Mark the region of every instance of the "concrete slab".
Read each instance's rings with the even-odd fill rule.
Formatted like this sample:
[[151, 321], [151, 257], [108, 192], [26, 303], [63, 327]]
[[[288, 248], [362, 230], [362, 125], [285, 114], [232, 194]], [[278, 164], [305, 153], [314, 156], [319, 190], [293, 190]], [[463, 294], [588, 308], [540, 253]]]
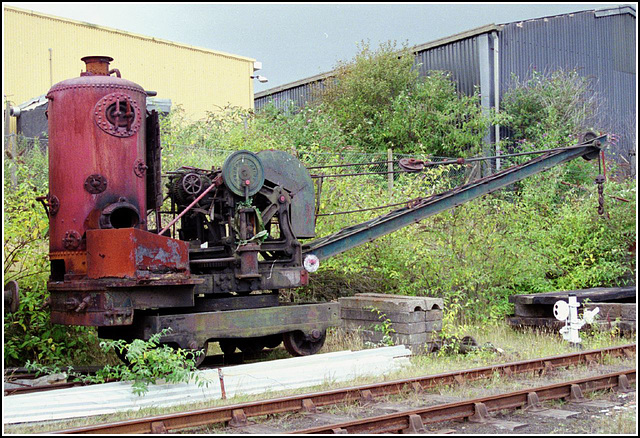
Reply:
[[402, 312], [429, 311], [433, 309], [443, 310], [443, 299], [439, 298], [406, 296], [398, 295], [380, 294], [367, 293], [363, 294], [357, 294], [351, 297], [345, 297], [339, 298], [340, 308], [355, 308], [364, 309], [368, 307], [375, 308], [383, 312]]
[[[427, 312], [423, 311], [414, 312], [404, 311], [402, 312], [386, 312], [385, 314], [387, 318], [394, 322], [403, 323], [409, 323], [422, 322], [426, 321], [426, 315], [434, 312], [442, 314], [442, 311], [431, 311]], [[344, 319], [359, 320], [375, 322], [380, 321], [377, 312], [360, 308], [350, 308], [341, 306], [341, 318]]]
[[[391, 333], [390, 335], [395, 344], [397, 345], [404, 344], [402, 345], [424, 344], [438, 337], [436, 332], [421, 332], [423, 333], [411, 334]], [[382, 341], [384, 334], [383, 332], [370, 330], [360, 330], [359, 332], [364, 340], [366, 340], [375, 343]]]
[[617, 318], [628, 321], [635, 321], [637, 316], [637, 308], [636, 303], [612, 303], [590, 302], [584, 305], [584, 309], [591, 310], [597, 307], [599, 310], [598, 319], [605, 321], [613, 321]]
[[558, 291], [542, 293], [517, 295], [513, 295], [509, 297], [509, 303], [530, 304], [547, 304], [553, 306], [557, 300], [567, 300], [570, 293], [575, 294], [578, 301], [580, 303], [587, 299], [591, 302], [609, 302], [626, 299], [636, 299], [636, 286], [634, 286], [603, 288], [596, 288], [579, 290], [565, 291]]
[[312, 420], [318, 425], [325, 424], [336, 424], [354, 420], [353, 418], [325, 413], [310, 413], [305, 415], [305, 417]]
[[522, 423], [510, 421], [499, 419], [492, 418], [487, 422], [499, 429], [504, 430], [513, 431], [518, 429], [529, 425], [526, 423]]
[[284, 432], [280, 429], [278, 429], [265, 425], [249, 424], [249, 425], [237, 428], [233, 428], [233, 434], [253, 434], [257, 435], [274, 434], [281, 434]]
[[[411, 323], [399, 323], [391, 321], [390, 327], [398, 334], [407, 334], [409, 335], [423, 333], [427, 331], [441, 330], [442, 326], [442, 321], [419, 322]], [[347, 329], [356, 328], [360, 328], [368, 330], [375, 330], [375, 326], [381, 326], [384, 320], [370, 321], [351, 319], [342, 319], [342, 326]]]
[[547, 417], [563, 420], [568, 418], [572, 418], [578, 416], [579, 412], [555, 409], [544, 409], [546, 410], [534, 411], [529, 411], [531, 415]]
[[607, 409], [612, 408], [616, 406], [620, 406], [622, 403], [613, 402], [605, 400], [587, 400], [580, 402], [572, 402], [572, 404], [599, 409]]
[[[443, 311], [441, 310], [433, 309], [428, 311], [391, 311], [385, 312], [385, 316], [393, 322], [402, 323], [410, 323], [428, 321], [438, 321], [443, 319]], [[369, 309], [344, 307], [341, 306], [340, 310], [342, 319], [350, 319], [370, 321], [379, 321], [378, 313]]]

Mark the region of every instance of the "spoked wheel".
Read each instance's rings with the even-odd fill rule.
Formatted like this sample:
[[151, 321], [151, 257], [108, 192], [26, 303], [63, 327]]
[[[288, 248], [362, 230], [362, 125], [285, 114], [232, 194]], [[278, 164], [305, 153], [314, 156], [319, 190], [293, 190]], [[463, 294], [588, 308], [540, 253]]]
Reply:
[[283, 340], [286, 350], [293, 356], [305, 356], [317, 353], [323, 347], [326, 337], [326, 330], [314, 330], [309, 334], [304, 334], [303, 332], [299, 331], [288, 332], [283, 334]]
[[[203, 347], [197, 348], [186, 348], [181, 350], [187, 353], [185, 359], [192, 359], [194, 362], [195, 368], [200, 368], [204, 361], [206, 357], [208, 347], [208, 343], [206, 341]], [[171, 348], [176, 351], [181, 349], [180, 345], [175, 342], [167, 342], [165, 343], [161, 343], [159, 347], [167, 346]], [[196, 347], [198, 343], [192, 342], [189, 347]]]
[[195, 365], [196, 368], [200, 368], [200, 367], [203, 363], [206, 357], [206, 350], [199, 354], [197, 353], [202, 350], [190, 350], [191, 353], [193, 353], [193, 357]]

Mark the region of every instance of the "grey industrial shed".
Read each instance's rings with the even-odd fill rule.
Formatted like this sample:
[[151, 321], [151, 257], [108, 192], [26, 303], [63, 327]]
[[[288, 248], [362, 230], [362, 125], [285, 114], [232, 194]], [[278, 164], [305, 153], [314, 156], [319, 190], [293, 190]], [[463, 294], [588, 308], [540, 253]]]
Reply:
[[[599, 127], [619, 136], [620, 140], [611, 152], [623, 162], [629, 163], [631, 175], [635, 175], [636, 125], [637, 114], [636, 93], [636, 9], [631, 6], [618, 6], [609, 8], [585, 11], [497, 25], [491, 24], [424, 44], [412, 48], [423, 74], [429, 70], [445, 70], [451, 72], [460, 92], [471, 94], [476, 86], [480, 88], [482, 107], [492, 109], [513, 83], [513, 74], [522, 79], [529, 77], [533, 70], [551, 72], [559, 69], [576, 70], [582, 75], [593, 79], [594, 89], [603, 100], [603, 116], [598, 122]], [[331, 71], [255, 94], [255, 107], [257, 111], [271, 101], [279, 108], [291, 101], [302, 107], [310, 98], [312, 88], [333, 75]], [[493, 141], [501, 135], [496, 128], [487, 135], [487, 140]]]

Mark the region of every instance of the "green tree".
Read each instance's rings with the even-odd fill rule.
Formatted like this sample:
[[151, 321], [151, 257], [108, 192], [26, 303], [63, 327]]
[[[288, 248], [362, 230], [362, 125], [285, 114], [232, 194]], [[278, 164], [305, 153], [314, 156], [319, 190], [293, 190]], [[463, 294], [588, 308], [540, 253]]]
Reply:
[[389, 148], [401, 153], [423, 153], [452, 156], [472, 153], [478, 150], [489, 123], [480, 110], [478, 94], [466, 96], [457, 92], [455, 83], [448, 72], [432, 71], [421, 77], [415, 63], [415, 56], [405, 45], [398, 50], [396, 43], [386, 42], [373, 51], [368, 44], [362, 43], [361, 50], [352, 61], [339, 63], [334, 78], [330, 80], [319, 98], [331, 112], [351, 144], [364, 151], [383, 151]]
[[515, 75], [512, 79], [513, 85], [505, 94], [501, 103], [502, 111], [508, 114], [510, 120], [504, 124], [511, 130], [511, 141], [523, 140], [533, 142], [541, 146], [556, 147], [567, 146], [586, 130], [594, 128], [593, 124], [600, 112], [602, 105], [600, 96], [592, 89], [592, 79], [580, 75], [576, 70], [565, 71], [559, 70], [545, 74], [534, 70], [528, 79], [522, 80]]

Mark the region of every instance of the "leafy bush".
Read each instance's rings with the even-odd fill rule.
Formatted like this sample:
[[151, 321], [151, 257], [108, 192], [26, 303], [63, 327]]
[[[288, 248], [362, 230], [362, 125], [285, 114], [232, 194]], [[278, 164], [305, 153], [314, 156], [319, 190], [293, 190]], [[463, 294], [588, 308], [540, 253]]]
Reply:
[[482, 140], [488, 126], [488, 121], [481, 114], [478, 95], [468, 96], [457, 94], [454, 83], [447, 72], [432, 72], [415, 86], [412, 92], [402, 93], [395, 99], [387, 116], [389, 120], [385, 123], [387, 127], [380, 135], [387, 144], [399, 152], [414, 153], [426, 153], [442, 156], [452, 156], [469, 155], [479, 151]]
[[4, 365], [21, 365], [27, 360], [36, 360], [42, 363], [68, 362], [85, 363], [93, 356], [92, 350], [97, 348], [97, 337], [94, 329], [82, 327], [69, 327], [51, 324], [46, 303], [48, 296], [46, 285], [49, 273], [48, 248], [48, 218], [43, 207], [34, 198], [46, 194], [48, 185], [48, 173], [41, 170], [47, 168], [47, 156], [37, 144], [33, 146], [20, 141], [17, 155], [4, 163], [5, 175], [15, 172], [16, 185], [7, 177], [4, 182], [4, 281], [17, 280], [20, 288], [20, 304], [17, 312], [4, 316]]
[[505, 94], [501, 103], [502, 110], [508, 115], [509, 121], [504, 123], [511, 131], [512, 140], [529, 140], [539, 145], [539, 149], [568, 146], [582, 133], [592, 128], [602, 108], [601, 98], [591, 89], [591, 80], [574, 71], [557, 70], [546, 74], [534, 70], [526, 81], [514, 76], [512, 79], [513, 85]]
[[[100, 347], [105, 353], [116, 352], [127, 358], [128, 365], [120, 364], [115, 366], [107, 365], [99, 370], [93, 375], [81, 375], [72, 371], [68, 372], [73, 380], [94, 383], [104, 383], [111, 380], [132, 381], [132, 392], [137, 395], [143, 395], [147, 393], [150, 384], [156, 384], [160, 379], [167, 383], [174, 383], [189, 382], [192, 378], [200, 385], [207, 384], [196, 373], [195, 357], [204, 354], [204, 351], [193, 352], [181, 349], [175, 349], [169, 346], [159, 344], [160, 338], [169, 333], [172, 329], [164, 329], [159, 333], [152, 335], [148, 341], [137, 339], [128, 344], [123, 340], [110, 340], [100, 342]], [[34, 362], [28, 361], [26, 365], [27, 369], [41, 373], [60, 372], [59, 367], [47, 367]]]
[[481, 114], [478, 94], [467, 96], [458, 93], [449, 73], [434, 71], [421, 78], [414, 64], [414, 55], [404, 46], [401, 50], [390, 42], [381, 45], [377, 51], [372, 51], [368, 44], [363, 43], [361, 50], [352, 61], [339, 63], [334, 80], [326, 87], [320, 99], [335, 116], [337, 122], [351, 143], [361, 150], [370, 151], [383, 151], [391, 147], [395, 152], [420, 153], [450, 156], [469, 154], [477, 151], [490, 121]]
[[345, 133], [353, 141], [363, 149], [374, 150], [381, 147], [371, 133], [382, 122], [381, 114], [389, 110], [395, 98], [404, 92], [408, 92], [418, 79], [418, 72], [413, 69], [413, 56], [404, 44], [402, 49], [398, 50], [395, 43], [388, 42], [383, 44], [375, 51], [371, 49], [368, 43], [361, 42], [360, 51], [351, 62], [339, 62], [335, 70], [335, 79], [328, 83], [321, 96], [321, 101], [327, 104]]

